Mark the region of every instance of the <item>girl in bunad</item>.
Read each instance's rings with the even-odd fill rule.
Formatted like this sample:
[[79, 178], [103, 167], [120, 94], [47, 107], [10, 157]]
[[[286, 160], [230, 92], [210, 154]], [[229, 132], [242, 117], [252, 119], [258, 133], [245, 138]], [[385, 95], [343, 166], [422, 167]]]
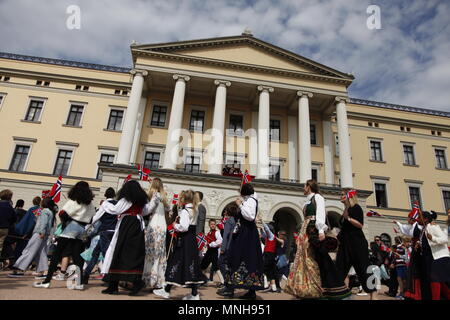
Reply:
[[54, 202], [51, 198], [46, 198], [42, 201], [41, 206], [42, 210], [39, 211], [36, 224], [33, 231], [33, 235], [19, 258], [14, 265], [14, 273], [10, 276], [19, 275], [23, 275], [33, 260], [37, 260], [36, 272], [42, 275], [46, 271], [48, 270], [48, 256], [47, 258], [48, 248], [47, 241], [51, 233], [55, 219], [54, 216], [56, 212], [56, 206]]
[[276, 283], [278, 280], [277, 274], [276, 251], [277, 243], [277, 239], [274, 228], [272, 224], [267, 225], [266, 223], [263, 223], [263, 228], [261, 232], [262, 236], [265, 240], [265, 244], [263, 252], [264, 272], [267, 278], [270, 282], [270, 286], [267, 292], [277, 292], [277, 287]]
[[[91, 220], [95, 213], [95, 209], [92, 203], [94, 196], [87, 182], [80, 181], [69, 191], [68, 196], [69, 200], [63, 206], [59, 214], [60, 219], [65, 222], [66, 226], [57, 239], [57, 245], [51, 259], [48, 271], [47, 276], [43, 282], [35, 282], [32, 286], [39, 288], [49, 288], [54, 273], [65, 252], [69, 252], [72, 257], [74, 264], [80, 268], [80, 276], [82, 279], [84, 260], [80, 254], [86, 249], [82, 240], [85, 233], [85, 227]], [[78, 285], [73, 289], [80, 290], [84, 289], [83, 285]]]
[[344, 205], [345, 209], [341, 219], [342, 228], [338, 236], [339, 242], [339, 247], [336, 260], [336, 266], [340, 273], [343, 282], [353, 266], [364, 291], [370, 294], [370, 300], [373, 300], [374, 296], [375, 288], [368, 288], [368, 280], [369, 276], [367, 270], [370, 264], [369, 259], [368, 243], [362, 230], [364, 217], [363, 211], [358, 202], [356, 190], [343, 189], [342, 194], [341, 201]]
[[264, 290], [263, 260], [260, 239], [256, 224], [255, 222], [258, 210], [258, 203], [257, 196], [251, 184], [244, 184], [241, 188], [241, 197], [236, 200], [236, 204], [239, 206], [240, 212], [236, 218], [237, 222], [232, 237], [229, 249], [227, 251], [227, 259], [230, 272], [227, 273], [226, 280], [227, 285], [224, 291], [218, 293], [223, 296], [230, 297], [234, 297], [234, 289], [239, 288], [248, 289], [247, 293], [239, 297], [242, 299], [256, 299], [256, 290]]
[[167, 263], [166, 256], [166, 232], [167, 226], [165, 214], [170, 210], [167, 199], [166, 193], [164, 189], [162, 181], [158, 178], [154, 178], [148, 193], [149, 200], [148, 211], [151, 216], [145, 232], [145, 258], [143, 276], [143, 280], [148, 288], [162, 288], [164, 284], [165, 272]]
[[149, 207], [147, 195], [138, 182], [134, 180], [130, 180], [124, 184], [118, 195], [118, 201], [115, 205], [107, 201], [103, 202], [99, 210], [103, 210], [113, 215], [118, 215], [118, 220], [113, 237], [106, 253], [101, 272], [106, 275], [104, 279], [108, 282], [108, 288], [102, 291], [103, 294], [118, 294], [118, 289], [119, 281], [132, 282], [133, 286], [129, 294], [132, 296], [137, 295], [144, 286], [142, 279], [145, 253], [144, 222], [143, 217], [149, 213], [148, 209]]
[[405, 297], [417, 300], [440, 300], [442, 295], [448, 301], [450, 298], [450, 292], [449, 288], [450, 280], [450, 254], [447, 246], [448, 240], [448, 235], [441, 230], [440, 226], [433, 222], [437, 217], [437, 213], [424, 211], [422, 215], [423, 219], [419, 218], [417, 222], [412, 224], [402, 224], [395, 221], [402, 233], [413, 238], [414, 248], [410, 262], [410, 268], [414, 271], [412, 280], [408, 276], [407, 287], [405, 293]]
[[196, 207], [200, 201], [198, 196], [191, 189], [182, 193], [180, 197], [180, 203], [185, 206], [179, 213], [179, 219], [172, 224], [177, 234], [175, 241], [173, 252], [169, 252], [169, 256], [165, 276], [166, 284], [164, 288], [152, 291], [155, 295], [168, 299], [173, 285], [180, 286], [186, 285], [191, 286], [191, 293], [184, 297], [183, 300], [200, 300], [198, 289], [199, 285], [206, 282], [206, 278], [203, 274], [200, 269], [199, 257], [196, 240], [196, 228], [198, 212]]

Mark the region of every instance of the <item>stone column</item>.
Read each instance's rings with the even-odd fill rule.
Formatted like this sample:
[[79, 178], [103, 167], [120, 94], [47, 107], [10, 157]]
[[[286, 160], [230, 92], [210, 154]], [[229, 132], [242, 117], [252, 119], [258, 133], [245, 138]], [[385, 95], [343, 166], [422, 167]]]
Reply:
[[216, 92], [214, 111], [212, 128], [211, 137], [211, 147], [208, 151], [209, 155], [208, 173], [213, 174], [222, 174], [223, 162], [223, 155], [224, 133], [225, 120], [226, 102], [226, 95], [227, 87], [231, 85], [230, 81], [225, 81], [215, 80], [214, 82], [217, 87]]
[[140, 104], [143, 88], [144, 81], [144, 77], [148, 75], [148, 72], [144, 70], [132, 70], [131, 72], [134, 76], [129, 100], [128, 103], [121, 136], [118, 154], [117, 158], [116, 163], [128, 165], [130, 160], [133, 145], [133, 141], [135, 134], [136, 125], [138, 121], [139, 106]]
[[336, 97], [337, 106], [336, 104], [337, 124], [338, 129], [339, 149], [340, 177], [341, 183], [342, 188], [353, 188], [352, 169], [351, 149], [350, 142], [348, 124], [346, 102], [347, 98]]
[[325, 178], [325, 182], [328, 184], [334, 184], [334, 164], [333, 145], [334, 141], [333, 136], [331, 122], [330, 120], [323, 120], [322, 124], [323, 130], [323, 140], [324, 150], [323, 148], [324, 156]]
[[292, 116], [288, 116], [288, 145], [289, 177], [290, 180], [298, 180], [297, 169], [297, 163], [298, 163], [297, 159], [298, 149], [297, 150], [298, 142], [297, 144], [298, 138], [298, 132], [297, 128], [298, 126], [296, 117]]
[[178, 75], [174, 75], [172, 79], [176, 80], [175, 88], [171, 108], [168, 130], [166, 146], [163, 165], [163, 169], [168, 169], [175, 170], [178, 163], [179, 157], [179, 149], [180, 147], [179, 142], [181, 134], [183, 114], [185, 93], [186, 89], [186, 82], [190, 80], [190, 76]]
[[258, 127], [258, 160], [257, 179], [268, 179], [269, 175], [269, 141], [270, 119], [270, 95], [269, 93], [274, 91], [273, 87], [258, 86], [258, 90], [260, 91], [259, 100]]
[[311, 179], [311, 150], [310, 129], [309, 106], [309, 100], [313, 95], [310, 93], [298, 91], [297, 94], [300, 98], [299, 97], [298, 110], [299, 132], [299, 172], [300, 170], [299, 181], [301, 183], [306, 183], [307, 180]]

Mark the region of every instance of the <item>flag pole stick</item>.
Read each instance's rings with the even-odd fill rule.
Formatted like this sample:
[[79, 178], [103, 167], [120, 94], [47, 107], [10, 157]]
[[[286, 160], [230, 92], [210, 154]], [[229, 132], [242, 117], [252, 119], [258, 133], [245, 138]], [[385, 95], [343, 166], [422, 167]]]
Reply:
[[169, 248], [166, 259], [167, 259], [170, 254], [171, 250], [172, 250], [173, 240], [174, 237], [171, 235], [169, 236], [171, 236], [171, 240], [170, 243]]

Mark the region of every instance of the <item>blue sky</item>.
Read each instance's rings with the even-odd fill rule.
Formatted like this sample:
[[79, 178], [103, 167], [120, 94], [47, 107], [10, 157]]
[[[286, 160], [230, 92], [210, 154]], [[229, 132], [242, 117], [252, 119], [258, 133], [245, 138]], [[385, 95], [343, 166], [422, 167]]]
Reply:
[[[130, 0], [124, 1], [88, 0], [0, 0], [0, 51], [66, 59], [121, 66], [131, 66], [129, 45], [134, 39], [140, 44], [236, 35], [241, 34], [246, 27], [250, 28], [254, 36], [344, 72], [353, 73], [357, 79], [350, 88], [350, 95], [354, 97], [442, 110], [450, 111], [450, 1], [424, 0], [281, 0], [235, 1], [215, 0]], [[69, 5], [79, 5], [81, 12], [81, 30], [69, 30], [66, 26], [67, 15], [66, 10]], [[369, 5], [379, 5], [381, 12], [381, 30], [370, 30], [366, 24], [369, 14], [365, 11]]]

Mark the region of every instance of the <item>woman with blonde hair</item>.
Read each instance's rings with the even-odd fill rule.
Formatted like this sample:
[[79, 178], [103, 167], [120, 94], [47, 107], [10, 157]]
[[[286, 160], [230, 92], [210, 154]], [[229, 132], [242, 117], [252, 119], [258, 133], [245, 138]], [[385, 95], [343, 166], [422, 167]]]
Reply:
[[148, 196], [150, 200], [148, 207], [150, 218], [145, 231], [145, 260], [143, 274], [142, 278], [148, 288], [162, 288], [164, 284], [164, 277], [167, 264], [165, 246], [166, 248], [166, 233], [167, 225], [165, 215], [170, 209], [162, 181], [158, 178], [154, 178], [148, 192]]
[[342, 227], [338, 237], [340, 243], [336, 259], [336, 266], [339, 271], [342, 281], [346, 278], [351, 267], [353, 266], [364, 291], [370, 294], [371, 301], [376, 288], [368, 288], [368, 275], [367, 270], [370, 264], [369, 259], [368, 243], [363, 232], [364, 216], [362, 208], [359, 206], [357, 197], [356, 190], [344, 189], [342, 192], [341, 202], [346, 206], [342, 218]]
[[198, 204], [200, 201], [198, 196], [193, 190], [187, 190], [181, 194], [180, 201], [184, 208], [180, 211], [178, 219], [172, 224], [176, 233], [176, 239], [173, 252], [169, 253], [169, 257], [165, 274], [166, 286], [162, 289], [154, 290], [153, 293], [161, 297], [168, 299], [173, 285], [180, 286], [189, 285], [192, 289], [191, 293], [183, 298], [183, 300], [200, 300], [198, 292], [198, 285], [202, 283], [206, 282], [206, 278], [201, 271], [195, 233], [198, 215]]

